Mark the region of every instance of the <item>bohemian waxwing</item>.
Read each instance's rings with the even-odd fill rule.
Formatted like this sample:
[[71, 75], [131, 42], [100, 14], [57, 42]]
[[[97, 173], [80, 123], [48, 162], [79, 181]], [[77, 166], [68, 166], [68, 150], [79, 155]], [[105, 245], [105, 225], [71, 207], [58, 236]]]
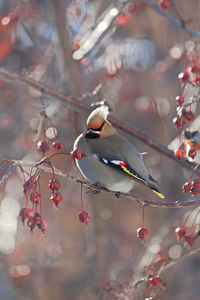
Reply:
[[149, 188], [160, 197], [165, 198], [158, 190], [153, 183], [155, 181], [148, 173], [144, 164], [142, 156], [130, 142], [116, 131], [107, 119], [109, 112], [108, 106], [101, 106], [92, 111], [87, 120], [87, 131], [81, 134], [76, 140], [74, 144], [74, 150], [79, 149], [86, 155], [80, 160], [76, 160], [76, 164], [82, 174], [90, 183], [102, 186], [112, 191], [128, 193], [138, 182], [142, 183]]

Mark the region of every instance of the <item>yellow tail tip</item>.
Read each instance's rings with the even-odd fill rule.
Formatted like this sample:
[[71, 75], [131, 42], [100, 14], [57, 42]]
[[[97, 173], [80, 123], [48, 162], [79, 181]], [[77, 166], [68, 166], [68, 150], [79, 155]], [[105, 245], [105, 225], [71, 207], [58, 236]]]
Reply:
[[165, 196], [159, 192], [154, 190], [152, 190], [156, 195], [163, 199], [165, 198]]

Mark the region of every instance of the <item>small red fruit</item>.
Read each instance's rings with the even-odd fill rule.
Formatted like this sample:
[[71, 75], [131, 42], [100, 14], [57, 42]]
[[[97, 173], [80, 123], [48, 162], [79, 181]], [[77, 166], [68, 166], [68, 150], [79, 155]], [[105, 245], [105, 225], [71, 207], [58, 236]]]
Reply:
[[200, 187], [195, 185], [194, 187], [194, 185], [192, 186], [190, 191], [192, 195], [199, 195], [200, 193]]
[[61, 144], [63, 143], [57, 142], [54, 141], [52, 144], [53, 148], [57, 150], [62, 150], [63, 145]]
[[24, 188], [24, 192], [29, 191], [33, 188], [33, 178], [32, 177], [30, 178], [25, 182], [23, 186]]
[[182, 96], [177, 96], [176, 99], [177, 104], [181, 106], [184, 104], [184, 97]]
[[177, 149], [174, 153], [174, 157], [179, 160], [180, 160], [185, 157], [185, 153], [184, 150], [183, 150], [179, 148], [180, 149]]
[[22, 208], [19, 215], [22, 219], [22, 223], [24, 223], [25, 219], [28, 218], [33, 218], [35, 214], [34, 210], [29, 208]]
[[186, 120], [190, 122], [194, 120], [195, 117], [192, 111], [186, 111], [183, 115]]
[[72, 155], [73, 159], [81, 160], [84, 156], [87, 156], [81, 151], [83, 150], [77, 149], [74, 151], [73, 151]]
[[116, 18], [116, 20], [119, 26], [124, 26], [129, 22], [131, 17], [130, 16], [128, 13], [127, 14], [121, 15]]
[[48, 185], [51, 190], [56, 190], [57, 192], [60, 188], [60, 184], [58, 179], [54, 177], [51, 179], [50, 180]]
[[143, 227], [141, 227], [137, 229], [137, 237], [142, 240], [144, 240], [148, 235], [148, 229]]
[[179, 78], [180, 83], [182, 83], [186, 82], [189, 78], [189, 74], [187, 70], [185, 70], [178, 75], [178, 80]]
[[188, 156], [192, 158], [193, 160], [194, 158], [197, 154], [197, 150], [196, 152], [195, 148], [191, 147], [188, 153]]
[[170, 6], [171, 5], [170, 0], [159, 0], [159, 5], [162, 9], [167, 10]]
[[193, 185], [194, 186], [198, 186], [200, 189], [200, 178], [198, 176], [198, 178], [194, 180]]
[[62, 202], [63, 199], [61, 194], [59, 192], [55, 192], [55, 193], [51, 195], [50, 200], [55, 204], [56, 208], [60, 202]]
[[43, 219], [41, 219], [39, 224], [37, 225], [40, 230], [44, 233], [47, 227], [48, 226], [46, 221]]
[[49, 146], [47, 142], [45, 141], [39, 141], [37, 145], [38, 152], [39, 151], [43, 153], [47, 152], [48, 150], [49, 152]]
[[32, 203], [37, 205], [40, 204], [41, 200], [41, 194], [39, 192], [33, 191], [30, 195], [30, 199]]
[[190, 246], [192, 246], [195, 242], [195, 237], [192, 235], [186, 235], [184, 238], [185, 242]]
[[174, 120], [172, 122], [178, 127], [183, 127], [185, 123], [185, 122], [182, 117], [178, 116], [172, 119]]
[[185, 237], [186, 236], [186, 232], [185, 228], [181, 227], [177, 227], [175, 230], [176, 235], [178, 239], [181, 239]]
[[89, 222], [91, 218], [89, 212], [85, 210], [83, 210], [77, 215], [79, 215], [79, 219], [81, 223], [85, 223], [87, 227], [88, 222], [88, 220]]
[[190, 192], [191, 187], [191, 183], [190, 182], [186, 182], [182, 187], [183, 192], [186, 193]]
[[162, 283], [162, 281], [158, 275], [154, 277], [150, 277], [149, 280], [149, 284], [152, 286], [160, 286]]

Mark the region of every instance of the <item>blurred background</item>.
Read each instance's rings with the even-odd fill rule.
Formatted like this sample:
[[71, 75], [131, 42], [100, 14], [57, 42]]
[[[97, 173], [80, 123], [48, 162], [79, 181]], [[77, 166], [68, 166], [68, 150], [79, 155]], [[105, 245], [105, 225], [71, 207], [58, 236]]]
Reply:
[[[74, 0], [37, 0], [0, 0], [0, 64], [12, 72], [16, 72], [39, 81], [63, 94], [71, 96], [89, 105], [93, 105], [100, 101], [106, 101], [112, 109], [112, 114], [121, 120], [127, 122], [166, 146], [176, 139], [179, 132], [172, 123], [172, 119], [176, 114], [176, 104], [175, 97], [184, 93], [177, 77], [187, 66], [190, 55], [194, 48], [200, 53], [199, 38], [191, 35], [170, 23], [151, 8], [146, 1]], [[145, 225], [150, 233], [144, 243], [136, 238], [136, 229], [142, 225], [142, 207], [130, 199], [118, 198], [108, 192], [95, 195], [83, 193], [85, 208], [91, 213], [91, 220], [87, 227], [79, 222], [78, 215], [80, 209], [81, 189], [80, 184], [60, 178], [63, 201], [56, 210], [50, 202], [50, 192], [47, 185], [51, 175], [43, 173], [40, 180], [43, 216], [49, 225], [44, 237], [39, 230], [31, 233], [26, 225], [22, 225], [18, 217], [20, 209], [26, 204], [23, 189], [23, 178], [20, 170], [15, 169], [0, 191], [1, 204], [0, 211], [0, 300], [35, 299], [39, 300], [54, 299], [82, 300], [87, 299], [144, 299], [149, 296], [149, 287], [142, 285], [127, 296], [124, 289], [148, 273], [148, 268], [153, 260], [158, 260], [153, 273], [158, 271], [163, 262], [178, 260], [192, 249], [177, 240], [173, 230], [178, 226], [182, 226], [188, 213], [188, 209], [145, 208]], [[88, 113], [44, 94], [28, 85], [16, 80], [9, 80], [0, 74], [0, 157], [35, 162], [42, 157], [36, 149], [37, 141], [36, 137], [41, 118], [41, 111], [45, 111], [57, 131], [57, 140], [62, 143], [64, 152], [71, 152], [76, 136], [85, 128], [85, 123]], [[159, 188], [170, 202], [191, 200], [191, 196], [183, 195], [181, 188], [182, 184], [189, 179], [191, 172], [132, 137], [128, 137], [140, 152], [148, 152], [144, 157], [146, 166], [150, 173], [159, 183]], [[196, 255], [182, 260], [164, 272], [161, 277], [166, 283], [166, 289], [162, 290], [161, 299], [185, 300], [199, 298], [200, 257]], [[168, 0], [164, 7], [160, 1], [154, 1], [162, 11], [184, 21], [186, 25], [194, 30], [200, 30], [200, 1]], [[54, 158], [53, 162], [61, 171], [80, 177], [80, 174], [68, 156], [61, 155]], [[141, 185], [132, 192], [146, 199], [158, 200], [155, 195]], [[198, 209], [190, 216], [188, 226], [191, 226]], [[6, 173], [7, 165], [0, 169], [1, 177]], [[46, 121], [42, 123], [46, 130], [52, 126]], [[195, 107], [195, 117], [199, 116], [199, 106]], [[197, 249], [200, 240], [196, 240], [192, 248]], [[55, 149], [51, 148], [47, 155], [55, 154]], [[189, 94], [200, 93], [197, 88]], [[47, 135], [50, 145], [54, 139]]]

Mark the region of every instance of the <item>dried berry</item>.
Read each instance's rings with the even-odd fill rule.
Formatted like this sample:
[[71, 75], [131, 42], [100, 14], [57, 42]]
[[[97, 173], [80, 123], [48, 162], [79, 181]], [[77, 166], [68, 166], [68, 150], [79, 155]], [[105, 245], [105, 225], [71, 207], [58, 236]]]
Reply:
[[50, 200], [55, 204], [56, 208], [60, 202], [62, 202], [63, 199], [60, 193], [59, 192], [55, 192], [55, 193], [51, 195]]
[[41, 219], [39, 224], [37, 225], [40, 230], [44, 233], [47, 227], [48, 226], [46, 221], [43, 219]]
[[177, 96], [176, 99], [177, 104], [181, 106], [184, 104], [184, 97], [181, 96]]
[[186, 182], [182, 187], [183, 192], [186, 193], [190, 192], [191, 187], [191, 183], [190, 182]]
[[29, 208], [22, 208], [19, 215], [22, 219], [23, 224], [25, 220], [27, 218], [33, 218], [35, 214], [34, 210]]
[[85, 210], [83, 210], [77, 215], [79, 215], [79, 219], [81, 223], [85, 223], [87, 225], [89, 221], [91, 218], [89, 212]]
[[185, 154], [184, 150], [183, 150], [179, 148], [180, 149], [177, 149], [174, 153], [174, 157], [178, 159], [178, 160], [182, 160], [180, 159], [184, 158]]
[[186, 111], [183, 116], [184, 116], [185, 119], [190, 122], [193, 121], [195, 116], [194, 115], [192, 111]]
[[190, 147], [190, 149], [188, 153], [188, 156], [192, 158], [193, 160], [194, 158], [197, 154], [197, 152], [194, 147]]
[[178, 127], [183, 127], [185, 123], [185, 122], [182, 117], [178, 116], [172, 119], [174, 120], [172, 122]]
[[192, 235], [186, 235], [184, 238], [185, 242], [190, 246], [192, 246], [195, 242], [195, 237]]
[[36, 205], [40, 204], [41, 200], [41, 194], [39, 192], [33, 191], [30, 195], [30, 199], [32, 203]]
[[74, 151], [73, 151], [72, 155], [73, 159], [81, 160], [85, 155], [82, 151], [83, 150], [77, 149]]
[[170, 6], [171, 5], [170, 0], [159, 0], [159, 5], [162, 9], [167, 10]]
[[51, 179], [50, 180], [48, 185], [51, 190], [56, 190], [57, 192], [60, 188], [60, 184], [58, 179], [54, 177]]
[[39, 151], [43, 153], [47, 152], [48, 150], [49, 152], [49, 146], [47, 142], [43, 140], [41, 141], [39, 141], [37, 145], [38, 152]]
[[192, 186], [190, 191], [192, 195], [199, 195], [200, 193], [200, 187], [195, 185], [194, 187], [194, 185]]
[[25, 182], [23, 186], [24, 188], [24, 192], [29, 191], [33, 188], [33, 177], [30, 178]]
[[180, 82], [181, 83], [182, 83], [186, 82], [189, 78], [189, 74], [187, 70], [186, 70], [182, 72], [178, 75], [178, 78]]
[[162, 281], [160, 277], [158, 275], [154, 277], [150, 277], [149, 280], [149, 284], [152, 286], [158, 286], [162, 285]]
[[53, 148], [57, 150], [62, 150], [63, 146], [62, 143], [58, 142], [55, 142], [55, 140], [52, 144]]
[[143, 227], [141, 227], [137, 229], [137, 237], [142, 240], [144, 240], [148, 235], [148, 229]]
[[184, 227], [177, 227], [175, 230], [176, 235], [178, 239], [181, 239], [185, 237], [186, 235], [186, 231]]

